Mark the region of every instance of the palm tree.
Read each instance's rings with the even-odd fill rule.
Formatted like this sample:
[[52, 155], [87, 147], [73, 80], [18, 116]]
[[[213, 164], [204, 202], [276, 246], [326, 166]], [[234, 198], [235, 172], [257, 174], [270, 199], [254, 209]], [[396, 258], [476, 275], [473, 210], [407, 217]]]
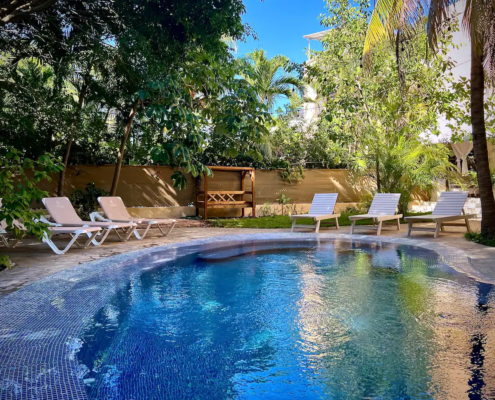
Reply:
[[[482, 0], [467, 0], [462, 21], [463, 27], [470, 37], [471, 41], [471, 94], [470, 103], [473, 144], [482, 210], [482, 218], [481, 233], [490, 237], [495, 237], [495, 201], [490, 173], [484, 110], [485, 73], [491, 82], [495, 76], [495, 2]], [[364, 46], [364, 60], [370, 56], [372, 48], [390, 39], [395, 44], [397, 56], [404, 52], [409, 38], [426, 27], [430, 46], [434, 51], [438, 49], [439, 35], [452, 18], [456, 18], [451, 0], [410, 0], [406, 1], [378, 0], [371, 18], [367, 35]], [[428, 22], [424, 25], [425, 10], [428, 10]]]
[[278, 55], [270, 59], [267, 58], [265, 51], [261, 49], [248, 54], [244, 58], [240, 59], [241, 69], [241, 74], [255, 89], [258, 95], [260, 101], [267, 105], [272, 112], [277, 100], [284, 97], [291, 98], [294, 91], [301, 93], [304, 87], [303, 82], [291, 73], [290, 66], [290, 62], [288, 58], [280, 55]]

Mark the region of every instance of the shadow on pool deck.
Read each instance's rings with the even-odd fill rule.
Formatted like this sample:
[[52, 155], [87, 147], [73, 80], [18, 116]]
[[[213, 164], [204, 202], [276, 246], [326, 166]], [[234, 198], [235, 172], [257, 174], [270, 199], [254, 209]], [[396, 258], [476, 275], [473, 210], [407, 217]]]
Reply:
[[[116, 237], [109, 237], [103, 246], [84, 249], [74, 248], [64, 255], [60, 256], [54, 254], [47, 245], [31, 239], [26, 240], [15, 249], [0, 248], [0, 255], [7, 254], [16, 265], [15, 269], [0, 271], [0, 296], [10, 293], [30, 283], [75, 265], [131, 251], [173, 243], [209, 238], [216, 236], [255, 233], [274, 233], [289, 232], [289, 229], [253, 229], [190, 227], [188, 228], [178, 228], [168, 237], [158, 236], [159, 232], [155, 230], [151, 232], [151, 236], [141, 241], [133, 239], [125, 243], [115, 241]], [[432, 234], [420, 232], [413, 232], [412, 239], [427, 239], [463, 250], [471, 257], [472, 267], [479, 272], [485, 281], [495, 283], [495, 249], [470, 242], [464, 239], [464, 229], [456, 227], [447, 227], [447, 232], [443, 233], [438, 239], [434, 239]], [[406, 237], [407, 225], [402, 225], [401, 232], [388, 225], [382, 232], [382, 237]], [[345, 234], [350, 232], [350, 227], [343, 227], [337, 231], [333, 228], [324, 228], [320, 231]], [[365, 234], [369, 232], [370, 236], [376, 235], [374, 231], [358, 230], [357, 234]], [[481, 224], [477, 221], [473, 221], [473, 230], [479, 230]]]

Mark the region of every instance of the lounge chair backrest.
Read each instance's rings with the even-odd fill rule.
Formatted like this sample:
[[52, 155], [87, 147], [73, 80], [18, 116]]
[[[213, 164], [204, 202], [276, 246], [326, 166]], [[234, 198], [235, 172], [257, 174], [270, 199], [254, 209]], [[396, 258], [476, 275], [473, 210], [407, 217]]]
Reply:
[[437, 216], [454, 216], [461, 215], [466, 201], [468, 196], [469, 192], [442, 192], [434, 209], [432, 215]]
[[329, 215], [333, 214], [338, 195], [339, 194], [333, 193], [318, 193], [314, 195], [314, 197], [308, 214], [317, 215]]
[[125, 205], [120, 197], [99, 197], [98, 201], [106, 216], [110, 220], [130, 220], [133, 218], [129, 214]]
[[81, 225], [83, 222], [74, 209], [70, 201], [67, 197], [52, 197], [50, 198], [44, 198], [42, 201], [45, 207], [54, 221], [60, 224], [75, 224], [75, 226]]
[[368, 212], [369, 215], [395, 215], [400, 197], [400, 193], [376, 193], [373, 199], [372, 203]]

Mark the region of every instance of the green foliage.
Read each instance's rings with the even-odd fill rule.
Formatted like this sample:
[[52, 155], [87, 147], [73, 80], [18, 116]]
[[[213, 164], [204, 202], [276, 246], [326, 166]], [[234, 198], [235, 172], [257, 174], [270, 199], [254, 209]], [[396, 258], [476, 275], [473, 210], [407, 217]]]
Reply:
[[277, 200], [279, 204], [284, 205], [288, 204], [293, 199], [291, 198], [287, 198], [285, 193], [282, 193], [281, 197], [278, 199]]
[[[271, 118], [264, 105], [259, 102], [255, 89], [243, 79], [239, 79], [235, 65], [228, 60], [219, 60], [203, 55], [192, 60], [189, 72], [184, 72], [183, 81], [170, 82], [166, 85], [155, 82], [148, 85], [148, 90], [140, 94], [144, 99], [153, 99], [153, 104], [147, 108], [147, 116], [153, 119], [163, 132], [163, 141], [152, 150], [152, 159], [160, 164], [176, 166], [182, 171], [196, 176], [207, 173], [211, 175], [211, 171], [207, 168], [203, 153], [212, 147], [216, 156], [226, 159], [236, 158], [240, 153], [254, 160], [262, 160], [260, 144], [268, 133], [267, 126]], [[173, 174], [176, 187], [182, 187], [186, 180], [180, 172]], [[216, 143], [220, 145], [213, 147]]]
[[294, 93], [302, 93], [304, 89], [303, 82], [294, 73], [297, 69], [297, 65], [291, 63], [287, 57], [279, 55], [269, 59], [264, 50], [259, 49], [248, 54], [243, 58], [239, 60], [240, 66], [240, 74], [254, 87], [260, 101], [268, 106], [269, 110], [273, 110], [276, 101], [281, 98], [291, 99]]
[[259, 215], [262, 217], [272, 216], [272, 208], [270, 203], [269, 202], [265, 202], [259, 211]]
[[[7, 231], [17, 238], [21, 238], [27, 233], [41, 239], [47, 229], [46, 225], [37, 221], [41, 214], [30, 209], [32, 202], [40, 202], [42, 198], [48, 196], [48, 193], [38, 188], [37, 184], [43, 181], [51, 181], [51, 175], [59, 171], [64, 167], [50, 154], [41, 155], [37, 160], [24, 158], [22, 152], [12, 148], [0, 153], [0, 197], [2, 205], [0, 209], [0, 221], [5, 221]], [[15, 220], [22, 223], [21, 227]]]
[[[245, 228], [262, 229], [291, 228], [292, 222], [289, 216], [285, 215], [275, 215], [271, 216], [265, 216], [257, 218], [216, 219], [211, 219], [208, 221], [213, 227], [234, 228]], [[354, 210], [355, 211], [342, 213], [339, 219], [339, 226], [350, 226], [352, 222], [350, 221], [349, 216], [358, 214], [358, 211]], [[307, 218], [309, 219], [302, 219], [298, 220], [298, 224], [305, 225], [312, 225], [314, 220]], [[363, 220], [356, 221], [356, 225], [364, 225], [369, 224], [369, 221]], [[322, 227], [328, 226], [333, 227], [335, 226], [333, 222], [322, 222]], [[423, 215], [421, 214], [408, 214], [411, 215]], [[404, 223], [403, 219], [400, 223]]]
[[272, 157], [264, 162], [267, 168], [282, 169], [282, 178], [290, 182], [297, 181], [304, 178], [304, 168], [345, 168], [344, 162], [348, 157], [348, 150], [337, 141], [334, 133], [326, 119], [317, 123], [295, 122], [293, 111], [289, 109], [287, 114], [279, 115], [269, 137]]
[[70, 199], [81, 219], [86, 221], [90, 220], [90, 214], [97, 210], [98, 204], [97, 198], [101, 196], [106, 196], [108, 193], [104, 190], [100, 188], [97, 188], [95, 182], [87, 183], [85, 190], [76, 189], [71, 196]]
[[[478, 180], [476, 171], [469, 171], [467, 176], [468, 178], [468, 187], [478, 187]], [[494, 185], [495, 187], [495, 168], [490, 168], [490, 173], [492, 185]]]
[[465, 234], [465, 238], [470, 241], [483, 245], [493, 247], [495, 247], [495, 239], [490, 235], [484, 234], [480, 232], [475, 232], [471, 233], [467, 233]]
[[329, 14], [322, 19], [325, 26], [332, 28], [324, 41], [324, 51], [315, 53], [309, 72], [311, 80], [316, 81], [322, 94], [326, 99], [324, 116], [322, 122], [332, 134], [333, 141], [348, 152], [343, 153], [345, 162], [357, 176], [370, 176], [376, 181], [378, 192], [401, 192], [400, 210], [403, 214], [415, 188], [429, 193], [434, 189], [436, 180], [451, 177], [454, 168], [448, 161], [449, 151], [442, 145], [433, 144], [423, 138], [423, 134], [439, 134], [438, 115], [446, 115], [455, 127], [456, 117], [465, 112], [459, 108], [458, 103], [462, 96], [457, 92], [450, 90], [453, 80], [451, 72], [454, 63], [445, 55], [452, 38], [452, 32], [447, 32], [443, 37], [437, 57], [426, 58], [428, 47], [425, 33], [420, 32], [409, 40], [409, 57], [402, 61], [401, 69], [408, 72], [404, 75], [399, 73], [396, 56], [392, 47], [385, 46], [373, 52], [373, 64], [368, 72], [362, 69], [362, 44], [366, 35], [370, 12], [369, 1], [361, 0], [352, 5], [346, 0], [327, 2]]
[[0, 255], [0, 271], [1, 271], [5, 269], [9, 269], [13, 268], [13, 264], [10, 259], [9, 256], [5, 255]]
[[278, 201], [278, 202], [282, 207], [282, 215], [284, 215], [285, 211], [285, 206], [291, 202], [292, 198], [288, 198], [285, 193], [282, 193], [280, 198], [276, 200]]
[[[35, 158], [46, 152], [68, 156], [67, 163], [103, 164], [116, 162], [123, 137], [128, 144], [123, 163], [144, 165], [154, 159], [178, 168], [176, 187], [183, 187], [184, 181], [180, 172], [190, 172], [195, 176], [207, 172], [201, 156], [209, 145], [219, 137], [224, 141], [220, 156], [229, 159], [241, 154], [256, 160], [261, 159], [260, 150], [270, 117], [265, 106], [260, 102], [252, 86], [238, 75], [239, 67], [224, 39], [239, 40], [252, 33], [249, 26], [243, 26], [241, 16], [245, 11], [242, 0], [165, 0], [126, 0], [90, 2], [75, 2], [60, 0], [47, 9], [26, 17], [22, 25], [13, 24], [3, 33], [0, 45], [0, 147], [13, 146], [24, 149], [28, 157]], [[49, 26], [40, 34], [40, 23]], [[83, 15], [83, 20], [74, 22]]]

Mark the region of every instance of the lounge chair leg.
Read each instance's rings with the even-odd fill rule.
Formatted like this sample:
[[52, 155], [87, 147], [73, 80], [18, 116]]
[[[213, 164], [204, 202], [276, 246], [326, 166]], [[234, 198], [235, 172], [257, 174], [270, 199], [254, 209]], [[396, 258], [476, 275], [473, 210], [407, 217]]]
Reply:
[[18, 239], [14, 239], [9, 241], [9, 239], [8, 239], [2, 235], [0, 235], [0, 238], [6, 247], [10, 248], [14, 248], [16, 245], [20, 240]]
[[413, 224], [412, 222], [409, 222], [408, 225], [407, 237], [411, 237], [410, 236], [412, 232]]
[[397, 223], [397, 228], [399, 232], [400, 230], [400, 219], [398, 218], [396, 219]]
[[467, 232], [470, 233], [472, 232], [469, 219], [466, 218], [465, 220]]
[[378, 237], [381, 233], [381, 231], [383, 222], [381, 220], [380, 222], [378, 222], [377, 235]]
[[115, 231], [115, 232], [121, 241], [125, 242], [129, 240], [130, 236], [134, 233], [137, 228], [137, 226], [133, 227], [131, 227], [127, 230], [123, 229], [125, 235], [123, 236], [122, 237], [116, 228]]
[[435, 232], [434, 234], [434, 238], [437, 238], [439, 234], [439, 232], [441, 228], [441, 223], [437, 223], [436, 226]]
[[137, 229], [137, 225], [136, 227], [132, 227], [129, 232], [125, 235], [123, 241], [128, 241], [129, 239], [136, 230]]
[[96, 232], [88, 233], [87, 234], [88, 238], [85, 243], [79, 243], [77, 240], [77, 239], [80, 234], [72, 235], [70, 236], [76, 239], [74, 242], [77, 247], [84, 249], [88, 247], [93, 241], [96, 236], [101, 232], [97, 231]]
[[[44, 236], [41, 240], [48, 245], [56, 254], [61, 255], [65, 254], [72, 246], [74, 243], [80, 247], [82, 246], [76, 241], [81, 234], [82, 233], [78, 233], [73, 236], [71, 241], [67, 244], [65, 248], [62, 250], [57, 247], [52, 240], [52, 235], [48, 236], [49, 235], [45, 232]], [[98, 232], [94, 232], [90, 233], [88, 232], [87, 234], [89, 237], [83, 248], [86, 248], [94, 239]]]
[[[92, 234], [88, 232], [87, 235], [89, 237], [93, 236], [92, 243], [94, 246], [98, 246], [102, 244], [110, 233], [110, 229], [106, 229], [102, 231], [96, 233], [96, 235], [92, 235]], [[102, 238], [98, 241], [95, 237], [99, 235], [97, 234], [102, 234]]]
[[320, 226], [321, 222], [321, 220], [315, 221], [314, 219], [315, 229], [315, 233], [319, 233]]
[[[177, 222], [174, 222], [170, 228], [171, 229], [169, 229], [165, 232], [164, 232], [159, 224], [158, 223], [158, 227], [163, 235], [166, 236], [167, 236], [171, 233], [175, 226], [176, 226]], [[143, 237], [144, 239], [144, 234]]]
[[296, 223], [296, 219], [293, 219], [293, 221], [291, 229], [291, 233], [295, 232], [294, 231], [294, 230]]
[[[147, 228], [143, 231], [145, 232], [140, 233], [137, 228], [133, 231], [134, 234], [138, 240], [143, 240], [146, 235], [151, 227], [151, 224], [148, 224]], [[158, 226], [159, 228], [159, 225]]]
[[441, 232], [445, 232], [445, 229], [442, 223], [440, 223], [440, 228]]
[[339, 224], [338, 217], [336, 217], [335, 220], [336, 229], [338, 230], [340, 229]]
[[353, 220], [351, 224], [351, 228], [350, 233], [353, 234], [354, 232], [355, 222], [357, 221]]

